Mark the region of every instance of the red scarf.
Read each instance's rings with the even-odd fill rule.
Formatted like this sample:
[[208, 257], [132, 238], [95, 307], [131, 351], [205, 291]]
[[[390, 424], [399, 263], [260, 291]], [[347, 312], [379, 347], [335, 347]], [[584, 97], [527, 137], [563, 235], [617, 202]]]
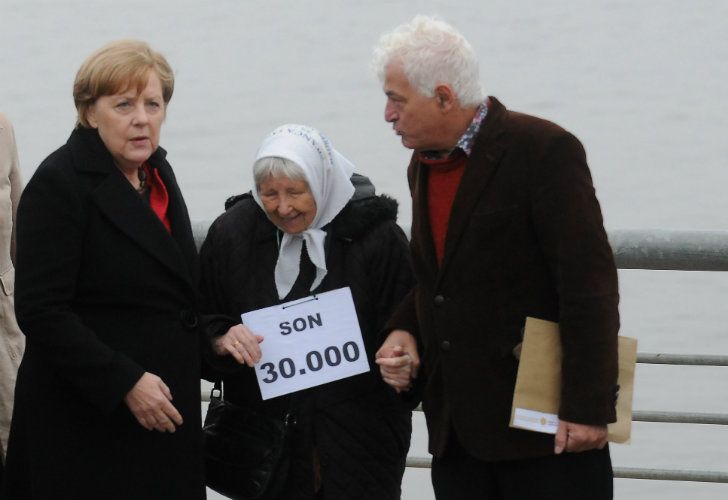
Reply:
[[151, 169], [148, 163], [144, 163], [143, 167], [146, 174], [147, 185], [150, 190], [150, 207], [164, 225], [167, 231], [171, 233], [171, 227], [167, 212], [168, 208], [169, 200], [167, 189], [162, 180], [157, 169]]
[[429, 168], [427, 193], [428, 201], [429, 218], [432, 231], [432, 236], [437, 258], [438, 265], [441, 265], [444, 257], [445, 243], [451, 210], [464, 170], [467, 157], [463, 151], [458, 148], [450, 157], [443, 159], [428, 159], [419, 154], [419, 161]]

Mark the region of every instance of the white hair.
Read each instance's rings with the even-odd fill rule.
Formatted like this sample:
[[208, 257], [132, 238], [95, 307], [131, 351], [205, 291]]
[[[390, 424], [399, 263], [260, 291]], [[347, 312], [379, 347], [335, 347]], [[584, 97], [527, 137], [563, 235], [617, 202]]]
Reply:
[[417, 14], [409, 23], [400, 25], [392, 31], [381, 36], [373, 54], [371, 66], [381, 81], [384, 81], [386, 69], [391, 64], [401, 64], [405, 75], [412, 86], [425, 96], [432, 97], [437, 84], [447, 84], [451, 86], [462, 106], [476, 106], [484, 100], [484, 93], [480, 83], [478, 62], [473, 48], [462, 35], [449, 24], [437, 18]]
[[254, 163], [253, 170], [254, 183], [256, 187], [256, 191], [259, 192], [261, 184], [270, 177], [284, 177], [296, 181], [302, 180], [308, 182], [303, 168], [296, 163], [288, 159], [280, 157], [271, 156], [260, 158]]

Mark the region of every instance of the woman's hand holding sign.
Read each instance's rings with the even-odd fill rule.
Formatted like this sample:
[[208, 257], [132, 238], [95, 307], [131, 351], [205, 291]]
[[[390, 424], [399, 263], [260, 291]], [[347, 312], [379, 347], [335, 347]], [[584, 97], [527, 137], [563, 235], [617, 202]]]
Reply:
[[263, 336], [253, 334], [245, 325], [241, 324], [232, 327], [222, 336], [217, 339], [214, 343], [214, 349], [217, 355], [221, 355], [231, 354], [240, 364], [246, 364], [252, 368], [261, 358], [261, 351], [259, 345], [263, 340]]

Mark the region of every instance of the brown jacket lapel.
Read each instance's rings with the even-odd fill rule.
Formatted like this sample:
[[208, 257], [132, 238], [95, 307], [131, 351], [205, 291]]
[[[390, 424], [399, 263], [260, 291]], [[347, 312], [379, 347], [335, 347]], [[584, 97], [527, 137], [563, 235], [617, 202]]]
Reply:
[[425, 238], [418, 238], [423, 244], [421, 251], [433, 273], [437, 275], [436, 288], [438, 288], [456, 251], [462, 235], [469, 222], [471, 213], [497, 169], [505, 147], [499, 140], [502, 130], [502, 122], [507, 111], [503, 105], [494, 98], [490, 98], [489, 111], [482, 125], [470, 156], [467, 161], [461, 182], [454, 200], [448, 226], [448, 232], [446, 237], [444, 258], [442, 264], [438, 269], [430, 224], [427, 197], [427, 169], [423, 168], [414, 155], [409, 168], [410, 185], [413, 193], [413, 212], [415, 216], [412, 229], [413, 235], [416, 231]]

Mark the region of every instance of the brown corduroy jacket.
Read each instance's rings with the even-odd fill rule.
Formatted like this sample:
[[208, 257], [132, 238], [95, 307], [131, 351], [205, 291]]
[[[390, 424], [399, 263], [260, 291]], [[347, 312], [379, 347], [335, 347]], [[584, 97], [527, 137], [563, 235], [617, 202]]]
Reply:
[[527, 315], [561, 323], [563, 358], [563, 385], [559, 417], [570, 422], [598, 425], [614, 421], [617, 368], [617, 334], [619, 327], [617, 272], [582, 145], [573, 135], [551, 122], [508, 110], [491, 96], [489, 110], [476, 139], [452, 207], [442, 265], [437, 265], [427, 210], [427, 171], [414, 156], [407, 172], [413, 201], [411, 241], [417, 284], [392, 317], [387, 327], [409, 329], [419, 340], [423, 366], [418, 377], [433, 455], [442, 455], [452, 428], [467, 451], [482, 460], [506, 460], [553, 454], [553, 435], [508, 428], [518, 362], [512, 351], [522, 340], [522, 331]]

